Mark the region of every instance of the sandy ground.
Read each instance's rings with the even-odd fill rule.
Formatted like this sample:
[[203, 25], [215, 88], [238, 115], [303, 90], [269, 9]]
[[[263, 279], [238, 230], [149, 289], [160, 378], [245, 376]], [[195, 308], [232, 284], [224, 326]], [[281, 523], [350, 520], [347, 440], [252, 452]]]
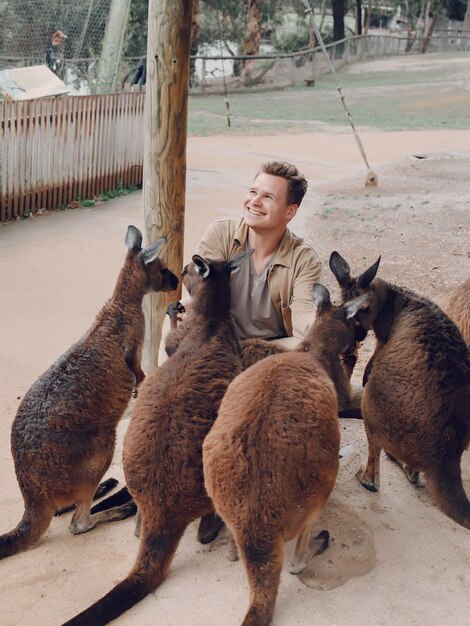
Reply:
[[[350, 132], [321, 132], [304, 135], [252, 137], [193, 138], [189, 141], [186, 258], [190, 255], [206, 225], [215, 218], [239, 215], [241, 200], [257, 166], [264, 160], [280, 158], [296, 162], [312, 183], [292, 230], [312, 240], [324, 263], [334, 248], [349, 259], [354, 270], [363, 269], [382, 253], [381, 276], [435, 297], [470, 275], [470, 160], [467, 153], [417, 161], [415, 153], [456, 153], [470, 150], [470, 131], [370, 132], [361, 135], [372, 165], [379, 175], [379, 187], [373, 191], [362, 186], [366, 174]], [[470, 533], [447, 518], [436, 507], [426, 490], [416, 490], [387, 458], [382, 460], [382, 491], [378, 495], [367, 492], [354, 480], [336, 490], [319, 526], [329, 528], [333, 539], [330, 550], [313, 559], [301, 578], [283, 572], [274, 621], [275, 626], [307, 625], [468, 625], [470, 602]], [[0, 533], [15, 527], [24, 511], [9, 448], [10, 427], [20, 400], [36, 377], [83, 333], [111, 292], [125, 254], [124, 240], [127, 224], [142, 225], [140, 192], [96, 207], [50, 214], [0, 228], [0, 408]], [[73, 537], [68, 531], [70, 516], [55, 519], [37, 547], [0, 563], [0, 625], [5, 626], [56, 626], [100, 597], [128, 573], [138, 548], [133, 519], [98, 528], [87, 534]], [[207, 548], [196, 543], [194, 523], [184, 535], [166, 583], [116, 622], [129, 625], [202, 626], [239, 625], [247, 606], [247, 585], [242, 564], [227, 561], [226, 533]], [[341, 420], [343, 443], [355, 442], [365, 454], [365, 437], [361, 421]], [[468, 452], [463, 457], [464, 486], [470, 494], [470, 456]], [[119, 445], [109, 475], [122, 479]], [[369, 357], [372, 343], [369, 339], [362, 350], [362, 363]], [[324, 283], [333, 288], [333, 282], [325, 265]], [[127, 416], [119, 427], [119, 443], [129, 420]]]

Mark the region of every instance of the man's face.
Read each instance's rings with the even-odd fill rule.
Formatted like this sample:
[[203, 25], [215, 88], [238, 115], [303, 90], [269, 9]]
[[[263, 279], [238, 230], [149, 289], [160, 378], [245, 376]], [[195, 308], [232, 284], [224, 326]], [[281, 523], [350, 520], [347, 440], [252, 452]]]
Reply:
[[284, 229], [288, 222], [294, 217], [298, 207], [298, 204], [288, 204], [287, 199], [287, 194], [288, 182], [284, 178], [264, 173], [262, 173], [257, 176], [249, 190], [243, 202], [244, 212], [244, 220], [247, 225], [255, 230], [280, 230]]

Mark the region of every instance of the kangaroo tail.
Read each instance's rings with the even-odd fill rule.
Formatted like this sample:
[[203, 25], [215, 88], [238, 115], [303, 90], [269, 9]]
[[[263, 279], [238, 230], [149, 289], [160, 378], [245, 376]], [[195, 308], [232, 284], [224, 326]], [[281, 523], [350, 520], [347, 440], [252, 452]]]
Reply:
[[463, 487], [461, 475], [460, 460], [459, 456], [451, 459], [446, 459], [437, 472], [431, 474], [427, 474], [428, 485], [439, 506], [443, 512], [456, 522], [466, 528], [470, 529], [470, 503]]
[[255, 541], [251, 538], [246, 538], [240, 542], [241, 553], [248, 579], [250, 590], [250, 605], [241, 626], [267, 626], [271, 624], [280, 578], [283, 560], [283, 543], [282, 538], [277, 541], [270, 539]]
[[137, 562], [128, 577], [122, 581], [107, 594], [87, 609], [62, 625], [65, 626], [102, 626], [115, 619], [137, 603], [159, 586], [166, 576], [183, 531], [177, 533], [152, 535], [142, 540]]
[[27, 506], [22, 519], [15, 529], [5, 534], [0, 536], [0, 559], [2, 559], [28, 549], [32, 545], [37, 542], [47, 529], [53, 516], [53, 511], [51, 507], [44, 505], [36, 505], [32, 506]]

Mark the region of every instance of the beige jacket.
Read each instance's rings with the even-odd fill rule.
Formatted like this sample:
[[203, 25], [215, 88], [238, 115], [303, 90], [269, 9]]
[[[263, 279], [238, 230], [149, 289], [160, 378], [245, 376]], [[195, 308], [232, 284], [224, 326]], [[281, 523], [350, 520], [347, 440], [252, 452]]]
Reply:
[[[319, 280], [321, 272], [321, 264], [318, 256], [311, 246], [286, 229], [268, 276], [268, 283], [274, 308], [283, 324], [288, 337], [279, 341], [286, 347], [293, 347], [305, 338], [306, 334], [314, 319], [315, 313], [311, 300], [312, 285]], [[244, 251], [248, 235], [248, 228], [242, 221], [226, 219], [214, 222], [207, 229], [197, 249], [197, 254], [212, 259], [227, 259]]]

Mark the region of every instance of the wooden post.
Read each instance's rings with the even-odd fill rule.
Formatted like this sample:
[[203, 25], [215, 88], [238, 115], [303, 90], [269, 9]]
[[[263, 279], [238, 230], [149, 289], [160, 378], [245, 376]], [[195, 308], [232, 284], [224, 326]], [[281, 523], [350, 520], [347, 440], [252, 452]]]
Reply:
[[[187, 111], [189, 76], [189, 55], [191, 34], [192, 0], [149, 0], [148, 38], [147, 47], [147, 73], [145, 117], [144, 170], [144, 190], [143, 197], [145, 226], [147, 243], [152, 243], [161, 236], [167, 237], [167, 242], [161, 254], [172, 271], [179, 275], [183, 264], [187, 125]], [[148, 299], [146, 346], [150, 370], [158, 364], [158, 352], [161, 336], [161, 328], [168, 304], [181, 297], [181, 284], [176, 292], [152, 294]]]

